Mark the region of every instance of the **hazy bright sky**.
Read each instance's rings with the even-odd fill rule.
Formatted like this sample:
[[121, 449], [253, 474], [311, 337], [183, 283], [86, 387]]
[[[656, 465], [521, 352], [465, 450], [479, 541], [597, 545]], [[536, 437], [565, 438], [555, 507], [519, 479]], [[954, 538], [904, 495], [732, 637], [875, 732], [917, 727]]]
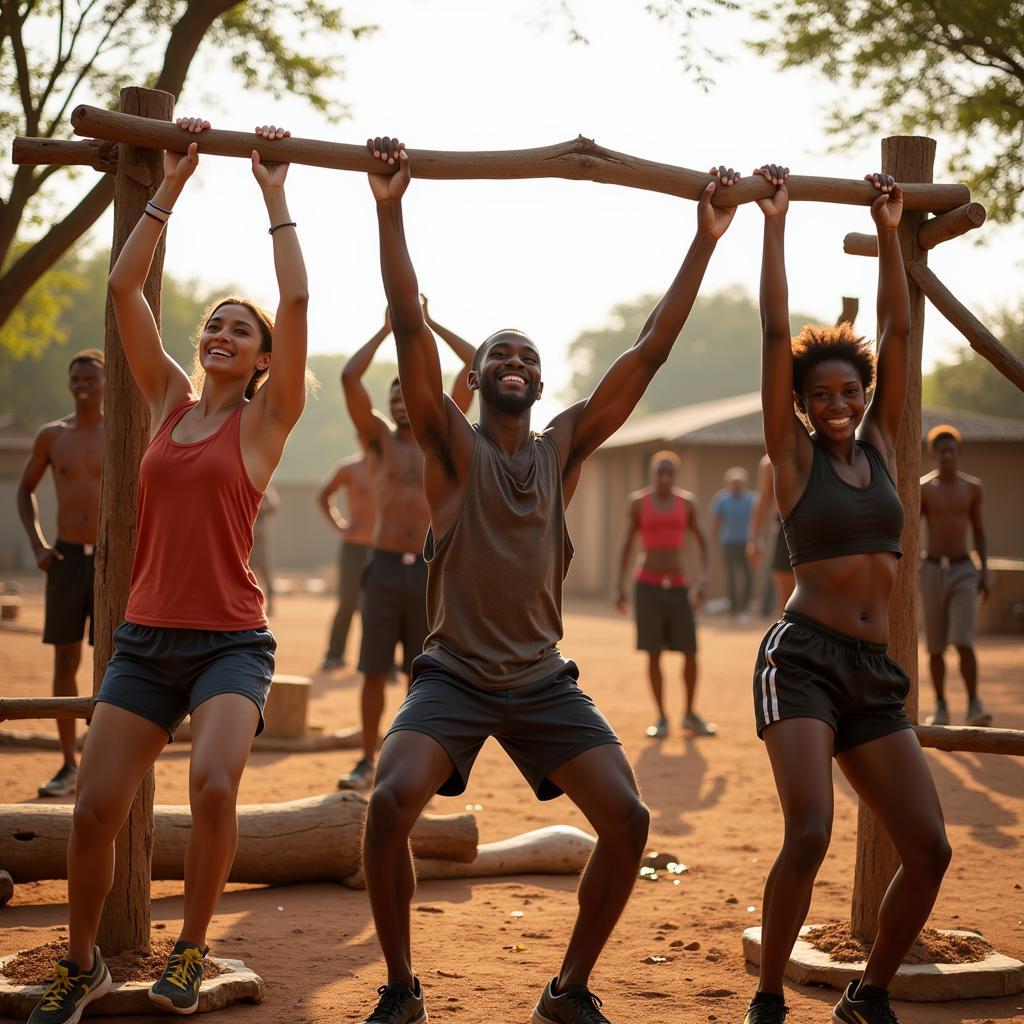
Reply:
[[[343, 6], [351, 23], [378, 23], [381, 31], [357, 43], [345, 41], [346, 77], [332, 88], [351, 106], [352, 118], [333, 127], [299, 100], [276, 102], [245, 93], [215, 52], [202, 51], [178, 108], [183, 113], [205, 113], [215, 126], [243, 130], [263, 121], [285, 124], [294, 134], [362, 143], [368, 135], [395, 134], [414, 148], [485, 149], [542, 146], [583, 134], [612, 149], [697, 169], [724, 161], [746, 174], [763, 161], [786, 162], [794, 172], [859, 178], [880, 162], [878, 139], [855, 152], [828, 154], [824, 110], [832, 94], [813, 71], [781, 71], [739, 43], [766, 31], [745, 13], [718, 14], [700, 29], [709, 45], [732, 56], [709, 95], [697, 88], [677, 59], [677, 34], [644, 13], [642, 0], [573, 4], [591, 45], [570, 44], [560, 21], [544, 31], [537, 23], [538, 0], [346, 0]], [[520, 326], [541, 345], [548, 391], [537, 421], [559, 407], [557, 394], [568, 378], [566, 346], [581, 330], [603, 325], [613, 304], [666, 288], [692, 240], [695, 203], [635, 190], [581, 182], [414, 182], [405, 199], [407, 233], [418, 276], [436, 318], [475, 342], [501, 326]], [[384, 302], [379, 272], [374, 207], [364, 175], [294, 166], [287, 187], [310, 273], [311, 352], [352, 351], [379, 326]], [[169, 238], [166, 267], [178, 277], [196, 277], [210, 285], [233, 281], [271, 304], [276, 296], [265, 210], [245, 162], [208, 157], [178, 204]], [[843, 293], [861, 298], [860, 329], [873, 333], [876, 261], [842, 254], [843, 234], [872, 229], [869, 212], [858, 207], [795, 203], [789, 218], [788, 261], [791, 305], [834, 321]], [[933, 250], [931, 266], [979, 316], [1017, 297], [1023, 230], [984, 227], [985, 248], [963, 238]], [[743, 206], [712, 259], [703, 290], [739, 287], [757, 293], [762, 217], [754, 205]], [[965, 344], [939, 314], [928, 309], [925, 364]], [[940, 138], [938, 178], [950, 146]], [[757, 358], [758, 337], [751, 335], [751, 359]]]

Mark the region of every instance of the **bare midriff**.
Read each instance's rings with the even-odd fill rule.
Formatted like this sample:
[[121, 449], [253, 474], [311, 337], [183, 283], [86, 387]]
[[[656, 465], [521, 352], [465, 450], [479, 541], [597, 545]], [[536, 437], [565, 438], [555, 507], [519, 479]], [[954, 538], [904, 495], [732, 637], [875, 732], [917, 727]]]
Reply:
[[346, 489], [347, 506], [349, 526], [344, 535], [345, 542], [360, 545], [369, 545], [373, 543], [376, 523], [376, 512], [369, 470], [365, 460], [353, 465]]
[[678, 576], [682, 574], [683, 568], [679, 548], [653, 548], [645, 551], [641, 572], [647, 575], [670, 576]]
[[96, 544], [100, 498], [100, 477], [103, 437], [102, 427], [83, 429], [70, 424], [61, 429], [50, 448], [50, 458], [57, 499], [57, 538], [71, 543]]
[[796, 587], [786, 609], [804, 615], [831, 629], [856, 639], [874, 643], [887, 643], [889, 628], [889, 604], [896, 577], [898, 557], [888, 552], [854, 554], [802, 563], [794, 567]]
[[935, 558], [960, 558], [969, 552], [968, 537], [968, 528], [973, 497], [971, 485], [968, 481], [958, 478], [950, 484], [940, 479], [926, 485], [926, 501], [924, 511], [928, 532], [927, 554]]
[[382, 436], [379, 451], [369, 450], [367, 457], [377, 518], [372, 543], [375, 548], [387, 551], [406, 553], [421, 553], [430, 521], [430, 514], [423, 488], [424, 458], [411, 435], [407, 440], [393, 431]]

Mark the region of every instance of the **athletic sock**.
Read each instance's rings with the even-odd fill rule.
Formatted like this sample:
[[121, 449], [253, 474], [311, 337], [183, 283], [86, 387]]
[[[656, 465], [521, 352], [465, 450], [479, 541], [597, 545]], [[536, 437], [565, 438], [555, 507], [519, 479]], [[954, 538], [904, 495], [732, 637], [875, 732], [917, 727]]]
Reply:
[[768, 992], [758, 991], [751, 1001], [750, 1005], [774, 1004], [785, 1005], [785, 999], [783, 995]]
[[879, 987], [865, 985], [859, 982], [855, 992], [854, 997], [857, 1001], [887, 1001], [889, 998], [889, 993], [887, 989]]

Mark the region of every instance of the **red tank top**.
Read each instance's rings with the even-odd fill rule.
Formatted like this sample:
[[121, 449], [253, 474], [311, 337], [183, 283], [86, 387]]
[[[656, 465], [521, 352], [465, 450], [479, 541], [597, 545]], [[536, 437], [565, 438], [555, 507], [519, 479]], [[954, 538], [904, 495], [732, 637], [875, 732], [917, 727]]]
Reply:
[[[662, 511], [655, 506], [652, 493], [646, 493], [642, 499], [640, 517], [640, 532], [644, 550], [661, 549], [682, 549], [685, 540], [687, 521], [687, 515], [684, 498], [676, 494], [672, 507], [669, 511]], [[639, 582], [667, 588], [686, 586], [686, 582], [682, 572], [666, 576], [649, 570], [641, 566], [636, 570], [635, 579]]]
[[137, 542], [125, 619], [133, 623], [160, 627], [228, 631], [253, 629], [267, 625], [261, 592], [247, 562], [253, 539], [253, 525], [263, 495], [252, 486], [244, 467], [240, 445], [240, 406], [212, 436], [194, 443], [178, 443], [170, 437], [175, 426], [196, 403], [191, 399], [172, 410], [144, 454], [140, 464], [137, 517]]

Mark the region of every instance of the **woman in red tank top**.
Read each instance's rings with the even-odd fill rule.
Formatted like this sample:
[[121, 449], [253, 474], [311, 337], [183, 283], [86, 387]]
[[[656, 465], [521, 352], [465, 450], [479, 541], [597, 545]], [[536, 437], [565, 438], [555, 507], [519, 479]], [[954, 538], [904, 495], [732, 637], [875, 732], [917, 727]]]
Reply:
[[[94, 941], [103, 904], [112, 884], [115, 841], [139, 784], [186, 714], [191, 714], [190, 800], [194, 820], [185, 857], [184, 925], [164, 973], [149, 992], [155, 1003], [176, 1013], [191, 1013], [197, 1004], [206, 947], [206, 931], [228, 875], [238, 838], [235, 808], [238, 785], [254, 736], [262, 727], [262, 713], [273, 672], [275, 641], [266, 624], [261, 593], [247, 563], [257, 509], [305, 402], [307, 281], [301, 250], [283, 193], [288, 164], [263, 164], [254, 150], [251, 167], [267, 207], [280, 297], [275, 321], [249, 300], [230, 297], [217, 302], [206, 319], [196, 347], [196, 386], [166, 352], [142, 288], [162, 231], [178, 196], [199, 162], [194, 141], [183, 155], [165, 152], [163, 180], [123, 248], [108, 281], [127, 363], [150, 408], [152, 439], [140, 466], [137, 544], [125, 622], [115, 631], [115, 650], [101, 686], [81, 766], [68, 860], [69, 950], [33, 1019], [45, 1010], [45, 1021], [76, 1021], [84, 1005], [110, 988], [110, 976]], [[262, 150], [289, 132], [266, 126], [257, 130]], [[212, 217], [208, 237], [228, 249], [239, 241], [223, 235]], [[198, 135], [210, 125], [200, 119], [179, 119], [179, 128]]]
[[664, 700], [661, 651], [682, 651], [685, 706], [681, 727], [691, 735], [714, 736], [717, 728], [696, 714], [697, 662], [696, 628], [688, 586], [683, 572], [682, 555], [688, 530], [698, 545], [701, 561], [701, 573], [693, 603], [702, 604], [708, 571], [706, 543], [697, 519], [693, 496], [675, 487], [679, 458], [671, 451], [657, 452], [650, 460], [651, 486], [630, 496], [626, 532], [621, 556], [616, 605], [621, 613], [628, 611], [626, 580], [633, 563], [634, 540], [639, 532], [645, 558], [634, 574], [634, 603], [637, 631], [637, 649], [648, 653], [648, 676], [659, 719], [645, 731], [652, 740], [668, 736], [668, 719]]

